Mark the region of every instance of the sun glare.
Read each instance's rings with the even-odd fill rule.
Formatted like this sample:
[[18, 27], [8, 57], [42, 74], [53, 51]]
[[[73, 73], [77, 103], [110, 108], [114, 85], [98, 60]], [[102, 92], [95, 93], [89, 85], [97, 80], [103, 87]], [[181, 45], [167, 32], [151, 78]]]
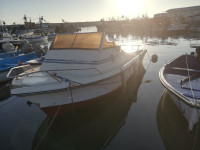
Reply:
[[119, 13], [126, 16], [135, 16], [135, 17], [139, 15], [141, 13], [142, 7], [144, 3], [144, 0], [115, 0], [116, 7]]

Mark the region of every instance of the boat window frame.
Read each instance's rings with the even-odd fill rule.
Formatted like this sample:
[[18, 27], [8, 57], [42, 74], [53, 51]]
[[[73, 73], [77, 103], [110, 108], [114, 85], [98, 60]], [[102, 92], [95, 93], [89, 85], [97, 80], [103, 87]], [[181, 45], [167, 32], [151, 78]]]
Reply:
[[[107, 41], [107, 40], [104, 33], [100, 32], [90, 32], [86, 33], [60, 33], [55, 35], [53, 40], [50, 46], [49, 50], [98, 50], [96, 51], [100, 50], [104, 50], [117, 47], [117, 46], [115, 42], [111, 42]], [[90, 34], [92, 33], [96, 34], [95, 33], [99, 34], [97, 33], [102, 33], [99, 43], [99, 47], [97, 48], [72, 48], [74, 44], [77, 37], [78, 36], [76, 35], [83, 34]], [[72, 47], [70, 48], [53, 48], [54, 43], [55, 41], [56, 35], [67, 35], [65, 34], [71, 35], [75, 34], [76, 36], [75, 36], [73, 41], [72, 43]]]

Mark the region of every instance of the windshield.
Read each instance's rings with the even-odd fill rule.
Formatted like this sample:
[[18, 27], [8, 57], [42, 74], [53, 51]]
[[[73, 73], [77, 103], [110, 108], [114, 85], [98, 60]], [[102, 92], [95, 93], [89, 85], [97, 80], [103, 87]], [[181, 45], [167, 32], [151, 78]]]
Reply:
[[[78, 33], [80, 34], [59, 34], [55, 35], [55, 37], [51, 47], [52, 50], [59, 49], [94, 49], [98, 50], [99, 48], [101, 43], [102, 33], [86, 33], [82, 34]], [[107, 42], [106, 38], [104, 36], [103, 48], [108, 48], [116, 46], [114, 42]]]

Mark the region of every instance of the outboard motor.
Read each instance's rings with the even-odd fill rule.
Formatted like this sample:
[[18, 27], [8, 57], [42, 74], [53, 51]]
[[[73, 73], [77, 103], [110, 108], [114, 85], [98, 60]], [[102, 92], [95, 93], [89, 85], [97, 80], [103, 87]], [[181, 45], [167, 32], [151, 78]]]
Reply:
[[25, 54], [27, 54], [33, 52], [33, 48], [31, 44], [30, 43], [26, 43], [22, 46], [21, 51]]
[[33, 45], [33, 49], [36, 53], [38, 57], [44, 56], [46, 53], [44, 49], [38, 44], [33, 44], [32, 47]]
[[16, 50], [15, 49], [14, 45], [8, 42], [3, 44], [2, 45], [2, 49], [8, 52], [12, 51]]

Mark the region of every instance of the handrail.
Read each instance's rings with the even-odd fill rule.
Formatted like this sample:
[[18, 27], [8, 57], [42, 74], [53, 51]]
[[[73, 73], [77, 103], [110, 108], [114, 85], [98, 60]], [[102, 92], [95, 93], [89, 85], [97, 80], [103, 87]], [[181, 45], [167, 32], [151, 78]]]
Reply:
[[146, 50], [141, 52], [132, 59], [127, 63], [123, 65], [120, 69], [122, 70], [120, 71], [124, 71], [127, 67], [127, 66], [137, 59], [137, 56], [138, 58], [141, 54], [142, 56], [142, 53], [146, 52], [144, 53], [148, 52]]
[[[16, 71], [18, 68], [23, 68], [30, 67], [30, 69], [34, 70], [34, 68], [29, 64], [25, 64], [27, 65], [18, 66], [13, 68], [8, 72], [7, 77], [7, 78], [11, 78], [19, 76], [17, 74], [16, 76]], [[15, 76], [10, 76], [12, 77], [8, 76], [12, 73], [14, 73], [15, 75]], [[20, 74], [23, 73], [22, 71]]]
[[66, 71], [81, 70], [87, 70], [92, 69], [96, 70], [99, 74], [103, 74], [96, 68], [85, 68], [83, 69], [62, 69], [48, 70], [42, 70], [28, 73], [20, 75], [14, 76], [9, 77], [10, 72], [11, 73], [10, 71], [7, 75], [8, 78], [15, 78], [19, 77], [28, 76], [28, 75], [37, 73], [42, 72], [48, 72], [46, 73], [51, 74], [50, 71]]
[[139, 47], [142, 45], [136, 44], [138, 45], [133, 44], [129, 45], [125, 45], [121, 44], [123, 45], [117, 45], [120, 46], [132, 46], [132, 50], [134, 50], [133, 47], [136, 46], [137, 46], [137, 50], [139, 50]]

